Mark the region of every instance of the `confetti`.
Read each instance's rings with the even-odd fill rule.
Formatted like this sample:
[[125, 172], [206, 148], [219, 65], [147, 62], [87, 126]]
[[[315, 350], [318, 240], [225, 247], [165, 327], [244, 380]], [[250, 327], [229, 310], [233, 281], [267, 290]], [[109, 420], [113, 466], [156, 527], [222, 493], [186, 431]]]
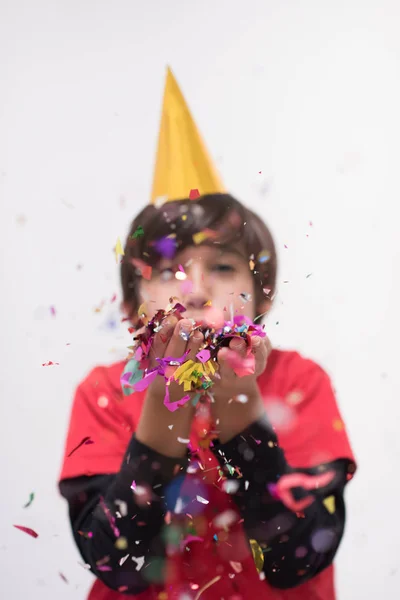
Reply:
[[56, 316], [56, 311], [54, 306], [51, 306], [50, 309], [51, 314], [54, 316]]
[[126, 538], [122, 536], [121, 535], [116, 541], [114, 545], [116, 549], [121, 550], [126, 550], [128, 546], [128, 542]]
[[142, 568], [145, 560], [145, 556], [137, 557], [133, 557], [132, 555], [132, 561], [136, 562], [136, 571], [140, 571]]
[[89, 445], [94, 443], [90, 438], [90, 436], [86, 436], [88, 437], [84, 437], [80, 443], [66, 456], [68, 457], [72, 456], [72, 454], [78, 450], [82, 445]]
[[14, 525], [12, 526], [22, 531], [35, 538], [39, 537], [39, 534], [37, 533], [32, 529], [31, 528], [19, 525]]
[[115, 246], [116, 263], [118, 263], [118, 258], [119, 256], [123, 256], [125, 255], [119, 236], [117, 239], [116, 248]]
[[301, 473], [293, 473], [282, 476], [276, 484], [276, 491], [280, 499], [285, 506], [294, 512], [302, 511], [313, 503], [315, 499], [315, 496], [309, 495], [299, 500], [295, 499], [291, 490], [297, 487], [301, 487], [306, 490], [314, 490], [329, 485], [335, 476], [335, 472], [331, 470], [319, 475], [308, 475]]
[[236, 572], [234, 573], [238, 573], [242, 572], [243, 568], [241, 563], [239, 562], [233, 561], [229, 561], [229, 563], [234, 571]]
[[264, 555], [262, 549], [256, 540], [252, 539], [249, 540], [254, 561], [258, 572], [259, 573], [262, 571], [264, 563]]
[[196, 595], [194, 600], [199, 600], [200, 597], [203, 592], [214, 584], [221, 579], [221, 575], [217, 576], [211, 580], [200, 589]]
[[42, 363], [42, 366], [54, 366], [58, 365], [58, 367], [60, 363], [54, 363], [51, 361], [46, 362], [48, 363]]
[[63, 573], [59, 572], [59, 575], [63, 581], [67, 584], [69, 583], [67, 579]]
[[189, 193], [189, 198], [190, 200], [194, 200], [200, 197], [200, 194], [198, 189], [191, 189]]
[[30, 494], [29, 499], [27, 503], [23, 506], [23, 508], [27, 508], [31, 505], [33, 501], [35, 496], [34, 492], [33, 492], [31, 493]]
[[269, 261], [271, 257], [271, 253], [267, 250], [263, 250], [258, 254], [257, 258], [257, 262], [263, 264]]
[[205, 349], [202, 350], [196, 354], [196, 358], [202, 363], [206, 363], [210, 358], [211, 354], [209, 350]]
[[100, 408], [106, 408], [108, 405], [109, 401], [107, 397], [103, 395], [98, 398], [97, 403]]
[[174, 234], [170, 236], [163, 237], [153, 243], [156, 250], [160, 255], [168, 259], [172, 259], [175, 255], [177, 250], [177, 246], [176, 235]]
[[192, 238], [195, 245], [199, 245], [200, 244], [204, 241], [209, 238], [216, 238], [218, 234], [214, 231], [209, 229], [205, 229], [197, 233], [193, 234]]
[[335, 501], [335, 497], [333, 495], [324, 499], [323, 502], [324, 505], [330, 514], [334, 514], [336, 509]]
[[246, 302], [246, 303], [251, 301], [252, 299], [252, 295], [248, 293], [240, 293], [240, 296], [243, 301]]
[[334, 531], [327, 528], [323, 528], [316, 531], [311, 537], [311, 544], [314, 550], [319, 553], [325, 553], [329, 551], [335, 543], [336, 539], [336, 535]]
[[181, 437], [177, 437], [177, 441], [180, 443], [186, 444], [190, 443], [190, 439], [183, 438]]
[[344, 424], [342, 420], [340, 419], [335, 419], [332, 424], [335, 431], [342, 431], [344, 428]]
[[131, 264], [137, 268], [138, 274], [140, 274], [143, 278], [147, 280], [151, 280], [152, 272], [152, 267], [148, 265], [143, 260], [136, 258], [132, 258], [131, 260]]
[[244, 394], [239, 394], [236, 398], [237, 401], [242, 404], [246, 404], [248, 401], [248, 396]]
[[209, 500], [207, 500], [204, 498], [198, 495], [196, 497], [197, 501], [203, 504], [209, 504]]
[[144, 236], [144, 231], [142, 226], [139, 226], [133, 234], [132, 233], [131, 239], [136, 239], [140, 237]]

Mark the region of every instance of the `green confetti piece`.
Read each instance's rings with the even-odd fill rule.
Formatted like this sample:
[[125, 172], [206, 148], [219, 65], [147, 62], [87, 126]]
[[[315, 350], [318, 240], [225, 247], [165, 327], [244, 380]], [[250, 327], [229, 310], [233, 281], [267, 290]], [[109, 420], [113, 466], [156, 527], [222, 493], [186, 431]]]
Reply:
[[136, 239], [143, 236], [144, 235], [144, 231], [142, 227], [143, 226], [139, 226], [136, 230], [131, 236], [131, 239]]
[[31, 505], [33, 501], [35, 496], [34, 492], [32, 492], [29, 497], [29, 499], [27, 503], [23, 506], [23, 508], [27, 508]]

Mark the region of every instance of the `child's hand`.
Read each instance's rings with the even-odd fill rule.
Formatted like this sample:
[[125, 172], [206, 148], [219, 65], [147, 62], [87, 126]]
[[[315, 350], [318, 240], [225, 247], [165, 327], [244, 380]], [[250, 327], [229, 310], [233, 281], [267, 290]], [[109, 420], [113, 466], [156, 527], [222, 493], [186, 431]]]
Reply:
[[[184, 456], [187, 445], [177, 439], [189, 439], [191, 424], [195, 411], [190, 400], [172, 413], [163, 405], [166, 392], [166, 383], [163, 376], [158, 375], [148, 387], [136, 435], [139, 440], [157, 451], [168, 456]], [[153, 370], [157, 365], [156, 358], [162, 358], [169, 357], [179, 359], [189, 350], [188, 359], [193, 358], [197, 354], [204, 339], [202, 333], [198, 331], [192, 332], [193, 326], [191, 320], [183, 319], [178, 322], [177, 317], [170, 317], [160, 331], [155, 334], [149, 358], [149, 368]], [[177, 402], [187, 395], [182, 386], [171, 380], [169, 387], [169, 403]], [[174, 365], [166, 367], [166, 375], [170, 378], [178, 367]], [[181, 335], [182, 329], [186, 327], [187, 334]]]
[[[252, 344], [249, 350], [244, 340], [234, 339], [230, 342], [229, 348], [222, 348], [218, 354], [218, 362], [220, 366], [218, 373], [220, 377], [211, 389], [215, 401], [211, 406], [212, 413], [221, 442], [226, 442], [259, 418], [264, 414], [264, 407], [257, 383], [257, 379], [265, 369], [272, 347], [268, 337], [262, 338], [255, 336], [251, 338]], [[234, 371], [239, 371], [238, 364], [250, 373], [240, 378]], [[253, 367], [249, 358], [254, 357]]]

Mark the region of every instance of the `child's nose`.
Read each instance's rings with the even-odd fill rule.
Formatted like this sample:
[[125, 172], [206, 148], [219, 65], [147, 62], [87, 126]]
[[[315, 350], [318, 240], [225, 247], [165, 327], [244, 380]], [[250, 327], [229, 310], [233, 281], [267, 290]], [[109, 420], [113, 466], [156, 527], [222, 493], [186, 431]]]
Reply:
[[185, 301], [185, 305], [187, 308], [200, 309], [211, 299], [212, 290], [211, 289], [210, 278], [202, 267], [201, 265], [193, 265], [190, 271], [189, 278], [192, 284], [190, 291], [186, 296]]

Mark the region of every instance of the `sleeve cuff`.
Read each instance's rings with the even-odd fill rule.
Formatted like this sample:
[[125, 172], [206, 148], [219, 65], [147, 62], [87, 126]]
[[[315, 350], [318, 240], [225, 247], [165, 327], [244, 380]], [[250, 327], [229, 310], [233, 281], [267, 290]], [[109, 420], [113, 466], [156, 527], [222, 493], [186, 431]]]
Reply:
[[243, 478], [251, 483], [264, 486], [268, 483], [275, 483], [281, 476], [287, 472], [288, 467], [284, 455], [283, 450], [279, 447], [277, 437], [266, 417], [262, 417], [226, 443], [222, 444], [217, 440], [214, 441], [213, 452], [228, 475], [232, 478]]

